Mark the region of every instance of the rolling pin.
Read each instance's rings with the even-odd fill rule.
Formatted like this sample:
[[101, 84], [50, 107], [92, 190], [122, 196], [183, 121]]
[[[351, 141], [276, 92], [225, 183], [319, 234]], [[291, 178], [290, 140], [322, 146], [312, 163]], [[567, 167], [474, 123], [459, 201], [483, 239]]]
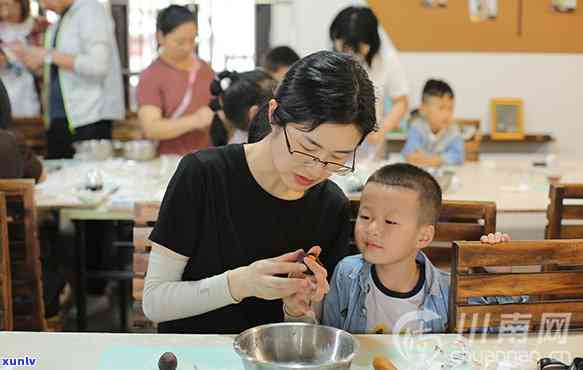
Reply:
[[378, 356], [374, 357], [373, 362], [372, 364], [375, 370], [398, 370], [393, 364], [390, 360], [382, 356]]

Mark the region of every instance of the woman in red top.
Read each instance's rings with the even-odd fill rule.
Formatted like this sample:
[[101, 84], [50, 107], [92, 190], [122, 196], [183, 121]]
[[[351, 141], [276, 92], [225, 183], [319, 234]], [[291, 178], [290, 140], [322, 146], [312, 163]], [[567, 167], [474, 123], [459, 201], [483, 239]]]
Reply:
[[157, 17], [157, 37], [161, 52], [159, 57], [141, 74], [137, 92], [139, 108], [138, 114], [141, 126], [147, 138], [160, 141], [159, 152], [163, 154], [177, 154], [181, 155], [210, 146], [209, 129], [213, 114], [208, 105], [211, 98], [209, 87], [215, 75], [209, 65], [194, 55], [197, 30], [194, 15], [187, 7], [172, 5], [162, 10]]

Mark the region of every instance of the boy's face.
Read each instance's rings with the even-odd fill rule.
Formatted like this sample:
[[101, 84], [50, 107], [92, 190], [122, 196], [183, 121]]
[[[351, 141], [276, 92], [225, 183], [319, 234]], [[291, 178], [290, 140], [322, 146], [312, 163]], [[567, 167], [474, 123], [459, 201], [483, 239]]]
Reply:
[[449, 126], [453, 119], [454, 99], [448, 95], [441, 96], [443, 97], [433, 96], [428, 98], [421, 104], [420, 110], [426, 117], [433, 132], [437, 132]]
[[414, 191], [409, 189], [384, 185], [376, 183], [368, 183], [363, 191], [358, 215], [355, 227], [355, 237], [357, 245], [367, 262], [379, 265], [392, 265], [406, 260], [416, 255], [419, 250], [426, 246], [432, 241], [434, 233], [434, 225], [419, 225], [419, 209], [418, 194]]

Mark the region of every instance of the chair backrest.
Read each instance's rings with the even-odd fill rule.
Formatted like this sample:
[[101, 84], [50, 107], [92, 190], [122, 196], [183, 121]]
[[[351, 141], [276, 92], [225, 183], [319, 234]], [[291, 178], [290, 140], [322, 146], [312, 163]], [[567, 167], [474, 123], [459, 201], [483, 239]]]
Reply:
[[5, 193], [7, 208], [7, 214], [9, 218], [8, 231], [11, 263], [14, 330], [22, 330], [45, 331], [47, 326], [44, 314], [44, 306], [40, 257], [36, 212], [34, 201], [34, 180], [12, 179], [10, 180], [0, 180], [0, 191]]
[[22, 118], [15, 118], [10, 126], [11, 130], [21, 133], [24, 138], [26, 144], [35, 154], [43, 156], [46, 155], [47, 149], [46, 129], [43, 117]]
[[466, 132], [473, 132], [473, 135], [468, 137], [464, 137], [465, 145], [464, 143], [465, 153], [465, 160], [469, 162], [475, 161], [479, 161], [479, 154], [482, 135], [481, 136], [480, 124], [480, 120], [457, 119], [458, 125], [462, 131], [462, 135]]
[[568, 204], [570, 200], [583, 200], [583, 184], [551, 184], [549, 194], [550, 202], [547, 211], [547, 218], [548, 222], [546, 227], [545, 234], [545, 239], [564, 239], [583, 238], [583, 224], [575, 225], [564, 225], [563, 220], [576, 221], [574, 220], [583, 221], [583, 202], [579, 201], [581, 204]]
[[133, 261], [133, 286], [132, 290], [133, 294], [132, 327], [133, 331], [147, 331], [153, 329], [156, 325], [145, 317], [142, 308], [142, 303], [144, 284], [148, 263], [149, 254], [151, 250], [151, 243], [148, 238], [157, 219], [160, 207], [160, 202], [137, 202], [134, 207], [134, 219], [133, 242], [134, 246]]
[[8, 218], [6, 210], [6, 202], [4, 193], [0, 193], [0, 331], [10, 331], [13, 329], [12, 290], [12, 284], [10, 264], [10, 259], [8, 239]]
[[[451, 242], [458, 240], [479, 240], [481, 236], [496, 231], [496, 204], [492, 202], [468, 201], [447, 201], [443, 201], [439, 222], [436, 227], [435, 243], [423, 250], [433, 263], [439, 267], [448, 269], [451, 262]], [[360, 200], [356, 196], [350, 199], [351, 217], [351, 223], [353, 227], [356, 219]], [[444, 246], [437, 246], [434, 244], [444, 244]], [[355, 247], [353, 244], [353, 251], [356, 251]]]
[[[476, 267], [513, 266], [538, 266], [553, 265], [564, 267], [583, 265], [583, 239], [571, 240], [516, 241], [492, 245], [475, 242], [456, 242], [453, 246], [454, 257], [452, 262], [449, 307], [449, 330], [453, 332], [462, 332], [477, 328], [498, 328], [503, 331], [513, 325], [521, 327], [520, 332], [540, 329], [551, 330], [565, 330], [583, 327], [583, 269], [521, 273], [517, 272], [491, 273], [473, 273]], [[471, 298], [500, 297], [529, 297], [527, 303], [517, 303], [507, 302], [503, 304], [496, 303], [484, 304], [471, 302]]]

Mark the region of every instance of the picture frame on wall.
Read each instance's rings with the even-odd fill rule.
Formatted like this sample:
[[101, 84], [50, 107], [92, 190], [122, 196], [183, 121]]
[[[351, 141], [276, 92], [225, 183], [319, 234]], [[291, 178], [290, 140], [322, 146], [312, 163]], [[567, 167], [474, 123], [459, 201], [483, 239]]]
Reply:
[[577, 0], [553, 0], [551, 1], [552, 9], [555, 11], [561, 13], [569, 13], [574, 12], [577, 8]]
[[518, 98], [495, 98], [491, 100], [491, 138], [494, 140], [523, 140], [525, 136], [524, 130], [523, 111], [523, 100]]

